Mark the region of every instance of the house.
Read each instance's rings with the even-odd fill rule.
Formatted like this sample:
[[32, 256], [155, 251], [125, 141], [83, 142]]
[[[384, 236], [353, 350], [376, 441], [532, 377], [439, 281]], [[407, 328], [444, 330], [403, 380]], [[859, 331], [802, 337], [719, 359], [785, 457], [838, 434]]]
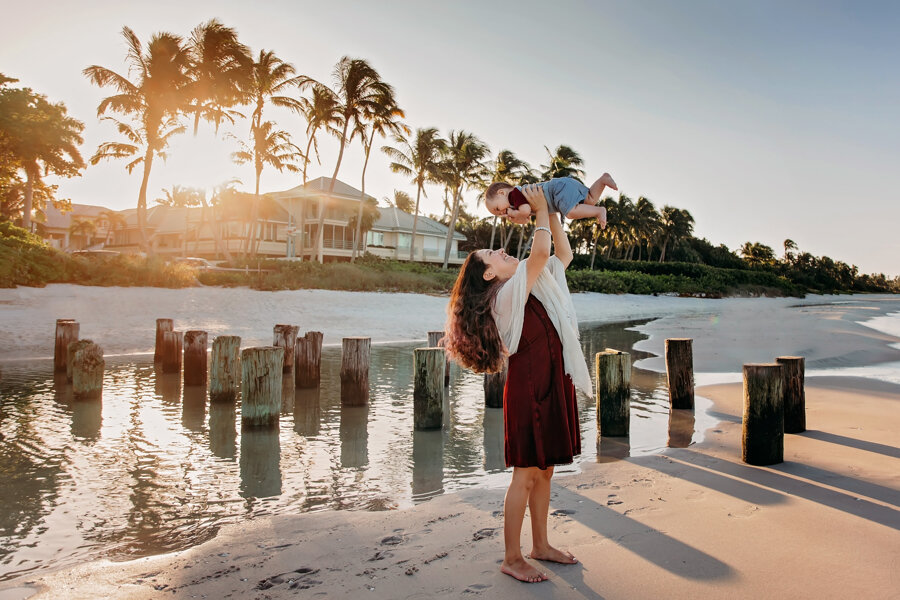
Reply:
[[[312, 256], [317, 235], [319, 206], [325, 203], [323, 235], [323, 256], [325, 260], [350, 260], [355, 232], [351, 225], [357, 214], [362, 192], [337, 179], [329, 202], [328, 195], [329, 178], [322, 177], [290, 189], [261, 195], [256, 227], [258, 255], [269, 257], [297, 257], [302, 249], [306, 256]], [[222, 195], [214, 207], [172, 207], [157, 205], [147, 210], [146, 234], [153, 253], [164, 256], [192, 256], [215, 259], [244, 253], [251, 230], [251, 215], [254, 199], [253, 194], [231, 191]], [[366, 237], [367, 251], [386, 258], [408, 261], [414, 216], [393, 208], [379, 208], [381, 215]], [[136, 209], [113, 211], [100, 207], [89, 207], [97, 214], [98, 225], [93, 241], [103, 241], [105, 249], [128, 253], [140, 252], [140, 236]], [[416, 261], [442, 263], [448, 227], [420, 215], [416, 235]], [[454, 231], [449, 262], [459, 266], [466, 256], [458, 250], [458, 242], [466, 240], [462, 234]], [[69, 231], [67, 226], [48, 229], [56, 238]], [[59, 242], [63, 249], [74, 250], [70, 236]]]
[[[367, 235], [367, 251], [378, 256], [398, 260], [409, 260], [414, 216], [395, 207], [379, 208], [381, 215]], [[416, 239], [413, 260], [421, 262], [443, 263], [448, 227], [425, 216], [419, 216], [416, 226]], [[458, 232], [453, 233], [449, 264], [461, 264], [467, 253], [458, 251], [459, 242], [466, 240], [465, 236]]]
[[[81, 204], [71, 204], [71, 210], [62, 212], [49, 201], [44, 211], [46, 220], [38, 226], [37, 230], [41, 235], [52, 247], [62, 250], [70, 251], [81, 250], [93, 245], [101, 243], [109, 237], [110, 229], [114, 225], [110, 222], [116, 220], [114, 215], [115, 211], [101, 206]], [[79, 228], [79, 222], [91, 223]]]

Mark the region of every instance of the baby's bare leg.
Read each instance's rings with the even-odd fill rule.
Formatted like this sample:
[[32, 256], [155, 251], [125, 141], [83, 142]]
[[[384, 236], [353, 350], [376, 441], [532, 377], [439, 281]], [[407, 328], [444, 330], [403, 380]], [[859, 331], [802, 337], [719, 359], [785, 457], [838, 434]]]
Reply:
[[590, 186], [588, 195], [584, 202], [591, 205], [596, 205], [599, 201], [601, 195], [606, 187], [608, 187], [614, 190], [618, 190], [616, 183], [608, 173], [605, 173]]
[[602, 216], [605, 220], [606, 215], [606, 211], [604, 207], [600, 206], [595, 206], [585, 203], [580, 203], [571, 209], [565, 217], [569, 219], [576, 219], [593, 218], [598, 219]]

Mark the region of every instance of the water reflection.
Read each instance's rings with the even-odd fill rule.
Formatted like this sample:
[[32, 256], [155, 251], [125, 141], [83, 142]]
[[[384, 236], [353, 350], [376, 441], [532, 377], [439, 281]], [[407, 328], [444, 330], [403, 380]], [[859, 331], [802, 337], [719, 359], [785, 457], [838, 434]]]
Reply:
[[[182, 386], [179, 375], [157, 372], [150, 357], [114, 357], [107, 360], [103, 402], [74, 402], [66, 378], [54, 378], [50, 362], [5, 364], [0, 387], [0, 453], [9, 492], [0, 496], [0, 580], [30, 570], [59, 567], [99, 557], [127, 558], [186, 548], [212, 536], [219, 524], [265, 515], [325, 509], [379, 509], [425, 501], [435, 495], [477, 485], [505, 470], [502, 409], [484, 409], [482, 377], [454, 366], [445, 394], [442, 430], [414, 432], [412, 411], [413, 349], [421, 344], [373, 345], [370, 366], [370, 403], [361, 407], [340, 406], [340, 347], [323, 348], [320, 389], [294, 389], [288, 376], [282, 394], [282, 416], [278, 428], [238, 430], [240, 401], [208, 404], [205, 386]], [[583, 452], [576, 462], [619, 459], [691, 442], [693, 431], [704, 426], [699, 398], [696, 423], [690, 411], [669, 411], [664, 375], [633, 369], [631, 438], [597, 439], [595, 402], [578, 396]], [[608, 347], [629, 351], [644, 336], [628, 327], [634, 323], [583, 329], [582, 344], [590, 364], [594, 353]]]
[[280, 467], [281, 453], [279, 439], [279, 431], [277, 427], [243, 427], [241, 432], [240, 447], [240, 495], [244, 498], [266, 498], [280, 495], [282, 491], [282, 475]]
[[340, 455], [341, 465], [345, 468], [358, 468], [368, 466], [368, 427], [369, 405], [362, 406], [342, 406], [340, 410]]
[[444, 442], [442, 430], [413, 430], [413, 458], [412, 491], [414, 497], [418, 500], [430, 498], [443, 492]]
[[320, 403], [320, 388], [315, 388], [309, 389], [297, 388], [295, 392], [293, 416], [294, 420], [294, 431], [300, 435], [306, 437], [314, 437], [319, 435], [320, 429], [321, 410]]
[[215, 402], [209, 404], [209, 444], [210, 452], [215, 456], [223, 459], [234, 460], [236, 456], [237, 441], [236, 424], [236, 405], [231, 402]]

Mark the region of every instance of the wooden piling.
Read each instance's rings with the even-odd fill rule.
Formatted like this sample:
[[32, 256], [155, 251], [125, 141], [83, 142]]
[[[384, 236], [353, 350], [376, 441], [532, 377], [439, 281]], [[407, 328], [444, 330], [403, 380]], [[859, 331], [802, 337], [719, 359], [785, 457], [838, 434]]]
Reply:
[[183, 340], [183, 332], [169, 331], [164, 331], [163, 334], [161, 360], [163, 373], [180, 373], [182, 366]]
[[445, 335], [443, 331], [431, 331], [427, 333], [428, 339], [428, 347], [441, 347], [445, 352], [445, 375], [444, 384], [445, 386], [449, 384], [450, 372], [450, 361], [449, 356], [446, 352], [446, 350], [441, 342], [442, 339]]
[[183, 347], [184, 386], [206, 385], [207, 381], [207, 355], [208, 337], [206, 331], [190, 330], [184, 333]]
[[283, 371], [284, 348], [271, 346], [246, 348], [241, 352], [242, 376], [241, 384], [242, 396], [241, 407], [242, 423], [246, 426], [264, 426], [277, 425], [281, 408], [281, 395]]
[[692, 409], [694, 405], [694, 386], [692, 356], [692, 338], [671, 338], [665, 340], [665, 354], [668, 389], [671, 409]]
[[76, 340], [68, 344], [66, 351], [66, 365], [65, 372], [67, 381], [72, 383], [73, 377], [73, 366], [76, 352], [77, 352], [87, 346], [94, 343], [92, 340]]
[[296, 388], [315, 388], [319, 386], [320, 380], [321, 355], [323, 339], [323, 332], [309, 331], [302, 337], [297, 338], [295, 346], [295, 368], [294, 373]]
[[55, 333], [54, 364], [54, 372], [65, 372], [67, 369], [67, 348], [70, 343], [78, 340], [80, 326], [74, 319], [57, 319]]
[[595, 355], [596, 389], [597, 418], [598, 434], [604, 437], [620, 437], [629, 435], [630, 427], [630, 399], [631, 357], [628, 353], [609, 348]]
[[495, 373], [486, 373], [484, 376], [483, 385], [485, 400], [485, 406], [488, 408], [503, 408], [503, 396], [508, 370], [508, 361], [504, 361], [503, 369], [499, 372]]
[[437, 429], [442, 427], [443, 417], [442, 407], [443, 403], [445, 358], [444, 348], [435, 347], [433, 348], [418, 348], [414, 350], [414, 428], [420, 430]]
[[102, 348], [96, 344], [91, 343], [76, 351], [73, 363], [73, 395], [76, 400], [85, 400], [101, 398], [102, 394], [103, 375], [105, 364]]
[[784, 422], [783, 393], [784, 385], [783, 366], [774, 362], [767, 364], [743, 364], [743, 413], [742, 458], [744, 462], [754, 465], [769, 465], [783, 462]]
[[163, 359], [163, 339], [164, 333], [174, 331], [173, 319], [167, 318], [158, 318], [156, 321], [156, 335], [155, 342], [154, 363], [160, 363]]
[[218, 336], [213, 340], [210, 365], [209, 388], [210, 402], [232, 402], [236, 399], [241, 377], [240, 364], [240, 348], [241, 338], [237, 336]]
[[784, 370], [784, 388], [783, 393], [784, 415], [784, 433], [801, 433], [806, 431], [805, 404], [805, 357], [783, 356], [776, 358], [776, 363], [781, 364]]
[[369, 391], [369, 370], [371, 339], [367, 337], [348, 337], [342, 339], [342, 361], [340, 374], [341, 380], [341, 401], [343, 405], [354, 406], [367, 404]]
[[294, 364], [294, 355], [296, 342], [299, 330], [298, 326], [286, 324], [275, 324], [273, 334], [273, 346], [284, 348], [284, 357], [283, 372], [288, 373], [292, 371]]

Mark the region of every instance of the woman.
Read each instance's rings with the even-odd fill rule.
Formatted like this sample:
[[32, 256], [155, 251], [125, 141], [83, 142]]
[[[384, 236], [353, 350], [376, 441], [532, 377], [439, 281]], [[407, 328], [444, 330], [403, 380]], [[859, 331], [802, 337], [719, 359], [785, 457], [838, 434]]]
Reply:
[[[546, 536], [553, 465], [569, 464], [580, 451], [580, 433], [573, 381], [590, 396], [590, 379], [578, 339], [575, 316], [564, 273], [573, 256], [568, 240], [556, 215], [550, 215], [541, 187], [527, 186], [523, 190], [537, 220], [531, 251], [527, 260], [520, 261], [501, 250], [483, 249], [468, 255], [452, 291], [448, 312], [446, 347], [457, 362], [477, 372], [500, 372], [508, 355], [508, 373], [504, 393], [504, 418], [506, 465], [513, 467], [512, 479], [505, 497], [504, 516], [505, 556], [500, 570], [518, 580], [532, 583], [547, 580], [547, 575], [525, 560], [520, 547], [520, 537], [526, 506], [530, 507], [533, 543], [530, 558], [566, 564], [576, 564], [575, 556], [551, 546]], [[556, 252], [551, 258], [551, 239]]]

